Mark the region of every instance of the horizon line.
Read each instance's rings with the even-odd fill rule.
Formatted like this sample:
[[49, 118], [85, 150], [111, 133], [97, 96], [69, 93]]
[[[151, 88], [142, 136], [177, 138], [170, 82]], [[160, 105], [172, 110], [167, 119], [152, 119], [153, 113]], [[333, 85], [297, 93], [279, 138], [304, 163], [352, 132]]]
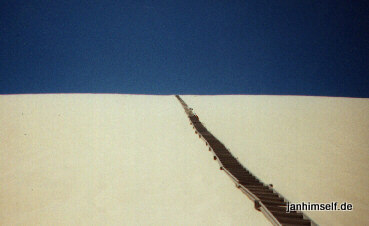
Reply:
[[101, 95], [129, 95], [150, 96], [173, 96], [177, 95], [184, 96], [271, 96], [292, 97], [315, 97], [334, 98], [340, 98], [361, 99], [369, 99], [369, 97], [364, 97], [342, 96], [331, 96], [321, 95], [323, 96], [317, 95], [305, 95], [297, 94], [299, 95], [287, 94], [179, 94], [175, 93], [171, 94], [153, 94], [131, 93], [111, 93], [87, 92], [85, 93], [16, 93], [12, 94], [10, 93], [0, 94], [0, 96], [23, 95], [55, 95], [59, 94], [64, 95], [86, 94]]

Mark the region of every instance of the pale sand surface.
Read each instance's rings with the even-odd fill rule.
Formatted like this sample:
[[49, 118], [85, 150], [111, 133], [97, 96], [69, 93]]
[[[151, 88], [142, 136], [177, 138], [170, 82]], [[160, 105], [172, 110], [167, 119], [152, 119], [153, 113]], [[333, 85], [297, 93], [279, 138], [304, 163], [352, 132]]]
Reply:
[[181, 96], [198, 115], [200, 119], [211, 132], [227, 146], [230, 150], [247, 168], [264, 182], [274, 184], [275, 189], [291, 201], [330, 202], [335, 201], [342, 202], [346, 201], [353, 203], [355, 209], [351, 212], [307, 212], [308, 215], [320, 225], [369, 225], [369, 99], [318, 97], [268, 96]]
[[[0, 96], [0, 225], [271, 225], [264, 216], [255, 210], [251, 201], [238, 190], [212, 159], [203, 142], [194, 133], [181, 106], [174, 96], [161, 97], [155, 96], [111, 95], [16, 95]], [[238, 123], [230, 121], [233, 114], [225, 109], [219, 107], [215, 115], [213, 109], [206, 109], [208, 99], [185, 98], [190, 104], [194, 104], [214, 132], [242, 157], [247, 157], [246, 149], [236, 146], [243, 142], [250, 145], [250, 151], [276, 151], [269, 141], [262, 145], [258, 142], [244, 129], [237, 139], [232, 139], [227, 133], [233, 134], [235, 129], [239, 129], [237, 123], [249, 124], [252, 119], [238, 118]], [[365, 200], [363, 186], [368, 183], [363, 178], [363, 165], [368, 159], [356, 159], [364, 156], [360, 151], [354, 156], [333, 157], [340, 161], [344, 158], [359, 164], [327, 169], [344, 172], [338, 177], [355, 182], [361, 178], [356, 196], [349, 192], [341, 198], [355, 203], [358, 213], [365, 207], [359, 199]], [[251, 152], [253, 157], [242, 159], [253, 171], [269, 181], [274, 181], [282, 191], [292, 191], [294, 186], [307, 186], [301, 181], [285, 187], [277, 182], [288, 176], [274, 178], [273, 173], [249, 161], [253, 158], [272, 165], [273, 161], [265, 158], [265, 154], [259, 156]], [[315, 171], [310, 170], [301, 172], [314, 184], [308, 184], [312, 189], [321, 180], [313, 177]], [[346, 189], [342, 187], [342, 191], [338, 189], [327, 199], [339, 199]], [[290, 178], [303, 169], [285, 170], [282, 163], [281, 172], [287, 172]], [[308, 191], [307, 198], [322, 200], [319, 195], [315, 197], [316, 191]], [[287, 193], [293, 200], [301, 197], [300, 192], [296, 193]], [[357, 144], [353, 141], [354, 149], [363, 148], [367, 143]], [[226, 121], [219, 123], [211, 120], [225, 116]], [[357, 173], [346, 178], [351, 169], [357, 169]], [[338, 180], [329, 178], [330, 182], [324, 182], [324, 186]], [[252, 125], [256, 128], [261, 121], [256, 120]], [[341, 140], [333, 143], [342, 145], [347, 141]], [[225, 126], [225, 132], [217, 129], [221, 126]], [[324, 173], [322, 166], [318, 164], [320, 172]], [[314, 155], [308, 161], [315, 161]], [[246, 104], [243, 110], [249, 110]], [[289, 147], [294, 144], [284, 144]]]

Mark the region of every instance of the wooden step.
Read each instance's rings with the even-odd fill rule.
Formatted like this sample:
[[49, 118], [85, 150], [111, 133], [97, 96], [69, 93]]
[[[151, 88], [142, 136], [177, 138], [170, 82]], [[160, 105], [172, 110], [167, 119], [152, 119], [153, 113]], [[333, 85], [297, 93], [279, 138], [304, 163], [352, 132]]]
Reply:
[[301, 213], [293, 212], [287, 213], [286, 211], [282, 212], [276, 211], [271, 211], [271, 212], [276, 218], [280, 217], [295, 218], [303, 218], [303, 214]]
[[256, 196], [263, 202], [264, 201], [275, 201], [284, 202], [284, 199], [277, 196], [265, 196], [260, 195]]
[[280, 217], [276, 217], [282, 224], [283, 225], [287, 224], [298, 225], [311, 225], [311, 221], [310, 220], [302, 219], [292, 218]]
[[262, 184], [258, 181], [239, 181], [239, 184], [241, 184], [246, 187], [249, 185], [258, 185]]
[[268, 189], [264, 187], [258, 186], [254, 187], [250, 186], [246, 186], [247, 189], [251, 191], [251, 192], [255, 194], [270, 193], [274, 193], [273, 190]]
[[258, 194], [258, 197], [277, 197], [282, 198], [284, 197], [280, 197], [277, 193], [266, 193], [262, 194]]
[[266, 205], [277, 206], [286, 206], [287, 204], [286, 202], [282, 201], [275, 201], [265, 200], [261, 200], [262, 203]]
[[[264, 204], [269, 211], [279, 212], [283, 212], [286, 213], [287, 211], [287, 210], [286, 206], [273, 206], [265, 204]], [[295, 213], [296, 213], [296, 211], [292, 211]]]

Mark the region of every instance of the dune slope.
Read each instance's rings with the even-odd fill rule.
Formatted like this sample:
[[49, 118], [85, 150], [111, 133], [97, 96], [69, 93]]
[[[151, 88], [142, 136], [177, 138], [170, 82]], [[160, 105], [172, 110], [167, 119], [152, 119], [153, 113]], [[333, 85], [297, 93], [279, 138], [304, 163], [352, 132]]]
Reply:
[[262, 214], [254, 210], [253, 204], [232, 183], [212, 159], [202, 141], [195, 135], [187, 120], [182, 108], [174, 96], [160, 97], [154, 96], [72, 94], [66, 95], [5, 95], [0, 97], [0, 209], [0, 225], [200, 225], [271, 225]]
[[369, 218], [367, 214], [369, 210], [369, 176], [369, 99], [348, 98], [275, 96], [181, 96], [184, 100], [198, 115], [203, 123], [218, 139], [222, 141], [239, 160], [248, 169], [265, 183], [272, 183], [275, 189], [292, 202], [302, 202], [329, 203], [334, 201], [341, 202], [351, 202], [354, 206], [354, 210], [350, 212], [322, 212], [310, 211], [305, 213], [321, 225], [369, 225]]

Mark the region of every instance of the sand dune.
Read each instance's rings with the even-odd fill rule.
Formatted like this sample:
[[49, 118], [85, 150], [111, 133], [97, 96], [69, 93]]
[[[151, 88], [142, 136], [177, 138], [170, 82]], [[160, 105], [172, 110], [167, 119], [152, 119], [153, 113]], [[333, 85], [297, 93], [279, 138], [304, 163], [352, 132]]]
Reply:
[[[97, 95], [85, 94], [55, 95], [9, 95], [0, 97], [0, 191], [1, 225], [204, 225], [271, 225], [264, 216], [255, 210], [252, 202], [235, 187], [227, 176], [219, 170], [217, 163], [213, 161], [203, 142], [196, 136], [175, 96]], [[197, 112], [201, 120], [239, 159], [245, 166], [266, 183], [273, 183], [275, 188], [291, 201], [332, 202], [350, 202], [354, 204], [354, 212], [306, 212], [310, 217], [320, 225], [368, 225], [369, 200], [368, 196], [369, 148], [369, 99], [307, 97], [247, 96], [183, 96], [184, 100]]]
[[263, 96], [182, 96], [189, 106], [193, 107], [206, 127], [231, 150], [248, 169], [266, 183], [273, 183], [275, 188], [287, 198], [295, 202], [309, 201], [314, 202], [350, 202], [354, 204], [354, 212], [305, 212], [320, 225], [369, 225], [369, 218], [367, 214], [369, 210], [369, 181], [368, 177], [369, 167], [369, 99], [315, 97]]
[[12, 95], [0, 97], [0, 173], [0, 219], [1, 225], [200, 225], [271, 225], [262, 214], [254, 210], [253, 203], [233, 186], [229, 178], [220, 171], [217, 165], [210, 157], [205, 145], [195, 136], [181, 107], [174, 96], [161, 97], [155, 96], [111, 95]]

